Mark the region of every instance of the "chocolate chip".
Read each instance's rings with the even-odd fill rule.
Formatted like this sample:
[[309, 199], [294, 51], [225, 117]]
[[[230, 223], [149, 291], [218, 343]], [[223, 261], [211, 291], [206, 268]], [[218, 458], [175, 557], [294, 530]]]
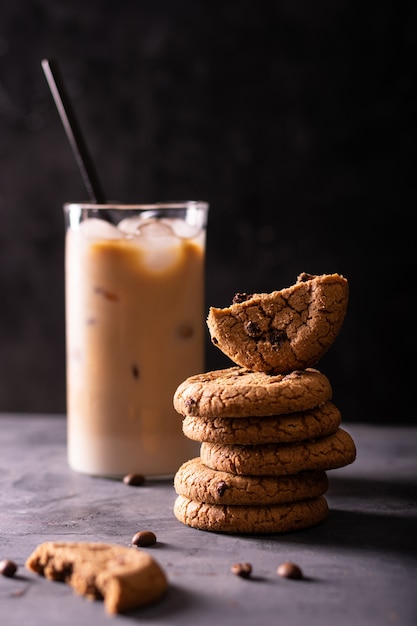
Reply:
[[285, 561], [277, 569], [277, 574], [282, 577], [293, 579], [299, 579], [303, 578], [302, 572], [298, 565], [289, 561]]
[[275, 329], [269, 333], [269, 340], [272, 346], [280, 346], [284, 344], [287, 340], [287, 336], [285, 332], [281, 330]]
[[252, 565], [249, 563], [246, 562], [242, 563], [237, 563], [232, 565], [231, 570], [232, 573], [243, 578], [249, 578], [252, 572]]
[[236, 293], [233, 298], [232, 303], [233, 304], [241, 303], [251, 298], [252, 296], [252, 294], [242, 293]]
[[145, 478], [142, 474], [138, 474], [132, 473], [124, 476], [123, 481], [124, 484], [131, 486], [141, 486], [145, 482]]
[[304, 272], [301, 272], [297, 277], [297, 283], [302, 282], [306, 282], [315, 278], [315, 275]]
[[185, 406], [189, 415], [193, 415], [196, 409], [197, 401], [193, 398], [189, 398], [185, 400]]
[[155, 533], [151, 531], [139, 531], [133, 536], [132, 540], [132, 544], [139, 547], [143, 547], [150, 546], [155, 544], [157, 540]]
[[137, 363], [133, 363], [131, 368], [132, 374], [135, 379], [138, 379], [139, 377], [139, 370], [137, 365], [135, 364]]
[[256, 338], [262, 335], [262, 331], [260, 327], [257, 323], [253, 321], [249, 321], [246, 325], [245, 329], [248, 336], [253, 337], [251, 338]]
[[222, 497], [226, 491], [227, 490], [227, 486], [226, 482], [222, 480], [218, 482], [216, 487], [219, 497]]
[[1, 574], [6, 577], [10, 578], [14, 576], [17, 571], [18, 567], [16, 563], [14, 561], [7, 559], [3, 559], [5, 560], [0, 561], [0, 574]]

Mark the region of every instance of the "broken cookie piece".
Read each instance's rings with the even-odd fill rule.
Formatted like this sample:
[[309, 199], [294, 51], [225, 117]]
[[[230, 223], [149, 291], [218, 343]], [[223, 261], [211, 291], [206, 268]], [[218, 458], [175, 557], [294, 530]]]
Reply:
[[110, 614], [120, 613], [149, 604], [159, 599], [166, 592], [168, 585], [166, 575], [160, 566], [147, 552], [118, 545], [94, 542], [46, 542], [39, 545], [26, 561], [26, 568], [54, 581], [61, 581], [68, 584], [79, 594], [91, 600], [103, 599], [106, 611]]
[[327, 274], [316, 276], [304, 273], [299, 275], [295, 284], [288, 288], [270, 293], [247, 295], [238, 294], [231, 306], [223, 309], [210, 307], [207, 322], [212, 342], [236, 364], [254, 371], [264, 372], [268, 374], [284, 374], [295, 370], [314, 366], [333, 344], [342, 326], [347, 308], [349, 292], [348, 281], [340, 274]]

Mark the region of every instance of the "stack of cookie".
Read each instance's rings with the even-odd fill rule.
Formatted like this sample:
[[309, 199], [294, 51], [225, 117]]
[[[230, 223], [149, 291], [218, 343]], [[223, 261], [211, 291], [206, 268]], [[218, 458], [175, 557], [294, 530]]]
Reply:
[[302, 274], [291, 288], [269, 294], [238, 294], [228, 309], [210, 309], [207, 321], [212, 340], [235, 363], [232, 367], [190, 377], [179, 386], [174, 396], [174, 407], [183, 417], [183, 431], [186, 437], [201, 442], [200, 456], [184, 463], [175, 474], [174, 485], [177, 496], [173, 510], [178, 520], [194, 528], [222, 532], [247, 533], [269, 533], [286, 532], [309, 527], [322, 522], [328, 516], [328, 505], [325, 496], [328, 486], [327, 471], [352, 463], [356, 455], [355, 445], [350, 435], [341, 428], [341, 414], [333, 402], [330, 380], [316, 368], [318, 361], [333, 343], [343, 323], [348, 301], [348, 285], [346, 279], [337, 274], [317, 276]]

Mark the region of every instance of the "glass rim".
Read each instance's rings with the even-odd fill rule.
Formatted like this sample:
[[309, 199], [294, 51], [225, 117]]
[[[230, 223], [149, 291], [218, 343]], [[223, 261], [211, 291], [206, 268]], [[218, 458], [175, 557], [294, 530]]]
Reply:
[[65, 202], [63, 206], [65, 210], [70, 210], [73, 208], [78, 208], [96, 210], [148, 210], [171, 209], [183, 209], [192, 208], [209, 209], [209, 203], [205, 201], [199, 201], [191, 200], [189, 201], [178, 201], [174, 202], [170, 201], [164, 202], [146, 203], [140, 204], [116, 202], [109, 202], [105, 204], [99, 204], [88, 202]]

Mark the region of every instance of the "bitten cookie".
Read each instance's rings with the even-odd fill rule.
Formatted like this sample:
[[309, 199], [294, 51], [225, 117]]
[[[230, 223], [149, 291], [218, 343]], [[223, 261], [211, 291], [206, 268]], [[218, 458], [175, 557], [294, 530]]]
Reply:
[[285, 375], [269, 375], [262, 372], [252, 372], [244, 368], [235, 366], [227, 369], [217, 370], [189, 377], [179, 385], [174, 395], [174, 406], [177, 412], [183, 416], [216, 417], [245, 417], [270, 416], [307, 410], [319, 406], [331, 399], [332, 389], [328, 378], [316, 369], [297, 370]]
[[302, 501], [285, 504], [279, 504], [267, 506], [233, 506], [202, 503], [191, 500], [179, 494], [174, 504], [174, 514], [179, 521], [196, 529], [218, 532], [248, 534], [280, 533], [301, 530], [323, 522], [328, 517], [328, 505], [324, 496]]
[[328, 481], [326, 473], [321, 471], [302, 472], [297, 474], [277, 477], [261, 476], [244, 476], [213, 470], [204, 465], [199, 457], [186, 461], [180, 468], [174, 478], [174, 486], [176, 493], [195, 501], [211, 504], [238, 505], [267, 505], [293, 502], [323, 495], [328, 490]]
[[337, 274], [315, 276], [304, 273], [299, 275], [295, 284], [283, 290], [264, 294], [236, 294], [231, 306], [223, 309], [211, 307], [208, 314], [207, 323], [213, 343], [235, 363], [250, 370], [276, 374], [314, 366], [332, 345], [342, 326], [347, 307], [349, 293], [348, 282], [344, 277]]
[[205, 418], [197, 416], [185, 416], [182, 423], [183, 432], [187, 438], [201, 442], [205, 441], [214, 443], [252, 445], [260, 444], [299, 441], [323, 436], [335, 432], [341, 424], [341, 415], [339, 409], [330, 401], [319, 407], [305, 411], [276, 416], [239, 418]]
[[160, 566], [147, 552], [134, 548], [127, 548], [123, 546], [103, 543], [85, 542], [46, 542], [39, 545], [26, 561], [26, 568], [51, 580], [64, 582], [70, 585], [78, 594], [83, 595], [92, 600], [103, 599], [106, 611], [111, 615], [149, 604], [159, 599], [166, 592], [168, 585], [166, 575]]
[[353, 462], [356, 457], [356, 447], [352, 438], [347, 432], [340, 428], [336, 432], [318, 439], [299, 442], [276, 444], [254, 445], [227, 445], [202, 442], [200, 450], [201, 463], [212, 469], [242, 475], [260, 475], [277, 476], [309, 470], [321, 470], [325, 471], [342, 467]]

